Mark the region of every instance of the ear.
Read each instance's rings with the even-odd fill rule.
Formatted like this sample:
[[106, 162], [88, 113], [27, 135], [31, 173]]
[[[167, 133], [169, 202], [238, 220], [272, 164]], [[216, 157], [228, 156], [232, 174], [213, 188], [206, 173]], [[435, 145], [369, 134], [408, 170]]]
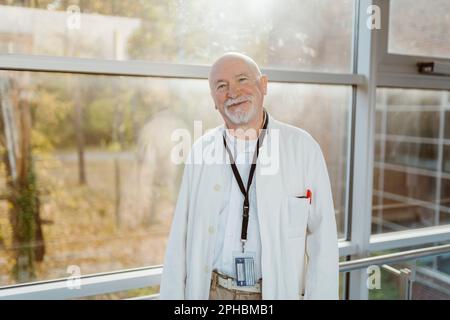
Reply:
[[261, 74], [260, 81], [260, 86], [263, 93], [265, 96], [267, 93], [267, 87], [268, 79], [267, 75], [263, 74], [262, 76]]

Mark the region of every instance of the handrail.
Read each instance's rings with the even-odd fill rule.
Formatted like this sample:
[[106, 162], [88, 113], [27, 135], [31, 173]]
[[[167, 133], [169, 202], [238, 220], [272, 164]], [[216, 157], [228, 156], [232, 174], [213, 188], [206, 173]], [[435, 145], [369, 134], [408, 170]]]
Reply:
[[372, 257], [364, 258], [346, 262], [342, 262], [339, 264], [340, 268], [339, 272], [347, 272], [368, 267], [372, 265], [376, 265], [393, 263], [408, 260], [413, 260], [426, 257], [439, 255], [441, 254], [450, 253], [450, 244], [446, 244], [448, 245], [443, 245], [424, 248], [405, 251], [389, 254]]
[[80, 298], [97, 295], [148, 287], [158, 286], [161, 280], [162, 266], [151, 266], [123, 271], [98, 274], [85, 275], [80, 277], [78, 285], [72, 282], [76, 279], [66, 278], [22, 284], [18, 284], [0, 288], [0, 300], [22, 300], [37, 299], [48, 300]]

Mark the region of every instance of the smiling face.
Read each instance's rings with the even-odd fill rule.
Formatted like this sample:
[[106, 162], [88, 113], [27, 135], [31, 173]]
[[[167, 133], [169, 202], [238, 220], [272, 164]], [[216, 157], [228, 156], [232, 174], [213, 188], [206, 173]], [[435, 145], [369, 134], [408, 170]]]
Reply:
[[221, 114], [228, 128], [247, 127], [255, 127], [256, 130], [262, 118], [263, 100], [267, 90], [267, 77], [261, 74], [256, 64], [245, 56], [237, 54], [227, 54], [215, 62], [211, 69], [209, 79], [211, 95], [215, 103], [216, 107]]

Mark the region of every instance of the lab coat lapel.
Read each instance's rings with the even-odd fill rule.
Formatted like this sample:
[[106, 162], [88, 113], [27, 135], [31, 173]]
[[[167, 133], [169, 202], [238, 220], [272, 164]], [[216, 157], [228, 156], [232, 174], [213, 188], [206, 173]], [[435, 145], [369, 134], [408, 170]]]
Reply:
[[256, 182], [256, 187], [258, 214], [260, 221], [267, 223], [272, 220], [277, 218], [272, 215], [278, 212], [282, 197], [283, 189], [282, 178], [280, 172], [280, 142], [279, 131], [277, 128], [273, 118], [269, 114], [269, 123], [265, 138], [259, 152], [258, 163], [255, 176]]
[[[273, 118], [269, 116], [269, 123], [267, 132], [259, 153], [257, 169], [255, 174], [256, 184], [257, 206], [261, 239], [261, 269], [264, 282], [262, 294], [263, 299], [274, 299], [275, 295], [271, 294], [276, 289], [279, 284], [279, 267], [280, 257], [278, 256], [279, 250], [273, 249], [279, 246], [280, 212], [284, 190], [284, 186], [282, 182], [280, 154], [280, 131], [274, 122]], [[266, 254], [268, 251], [277, 254]]]

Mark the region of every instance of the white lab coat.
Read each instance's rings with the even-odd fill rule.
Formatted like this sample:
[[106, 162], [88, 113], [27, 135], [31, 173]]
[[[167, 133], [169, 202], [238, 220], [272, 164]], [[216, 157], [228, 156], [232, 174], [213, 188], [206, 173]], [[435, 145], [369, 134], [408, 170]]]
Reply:
[[[325, 162], [319, 144], [305, 131], [278, 121], [269, 115], [269, 122], [266, 136], [260, 150], [253, 183], [256, 183], [256, 193], [261, 242], [262, 299], [338, 299], [338, 244], [335, 215], [329, 178]], [[185, 166], [168, 242], [160, 288], [160, 299], [208, 299], [209, 295], [214, 249], [218, 219], [223, 203], [226, 170], [231, 170], [229, 163], [218, 162], [229, 157], [224, 150], [222, 137], [224, 124], [207, 133], [194, 143]], [[295, 197], [306, 195], [306, 189], [312, 190], [312, 201]], [[215, 155], [215, 161], [210, 160]]]

